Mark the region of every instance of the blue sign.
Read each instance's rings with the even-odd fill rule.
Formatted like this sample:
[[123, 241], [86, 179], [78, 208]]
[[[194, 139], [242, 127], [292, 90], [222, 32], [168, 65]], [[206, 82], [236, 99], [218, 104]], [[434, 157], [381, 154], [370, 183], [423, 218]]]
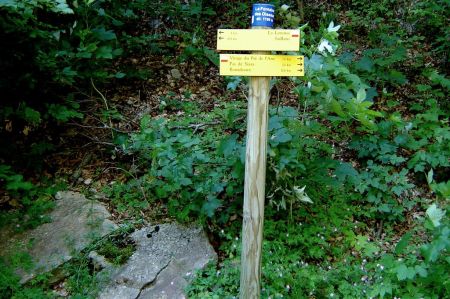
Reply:
[[273, 28], [274, 24], [275, 14], [275, 6], [271, 4], [267, 4], [257, 3], [258, 4], [253, 4], [252, 15], [252, 21], [251, 23], [252, 27], [259, 26], [261, 26]]

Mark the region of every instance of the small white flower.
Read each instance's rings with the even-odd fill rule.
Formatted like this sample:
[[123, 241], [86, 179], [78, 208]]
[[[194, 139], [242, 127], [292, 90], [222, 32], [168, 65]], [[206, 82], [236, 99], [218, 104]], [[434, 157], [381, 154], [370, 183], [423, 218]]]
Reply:
[[337, 32], [340, 28], [341, 26], [340, 25], [334, 26], [334, 22], [332, 21], [331, 21], [327, 29], [328, 32]]
[[307, 84], [308, 89], [310, 89], [312, 85], [311, 81], [310, 83], [309, 81]]
[[289, 8], [289, 6], [285, 4], [281, 6], [281, 10], [283, 11], [287, 11]]
[[334, 50], [331, 43], [326, 39], [322, 39], [318, 47], [318, 51], [323, 54], [327, 54], [325, 53], [328, 52], [331, 54], [334, 54]]

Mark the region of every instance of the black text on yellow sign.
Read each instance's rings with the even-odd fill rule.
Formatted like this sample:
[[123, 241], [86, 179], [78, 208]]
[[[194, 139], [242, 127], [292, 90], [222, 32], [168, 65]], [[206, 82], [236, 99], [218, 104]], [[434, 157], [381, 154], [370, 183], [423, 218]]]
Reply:
[[280, 55], [233, 54], [220, 54], [220, 75], [225, 76], [304, 76], [304, 56]]
[[298, 51], [300, 46], [300, 30], [296, 29], [219, 29], [217, 32], [217, 50], [225, 50], [260, 51]]
[[298, 51], [300, 47], [300, 29], [223, 29], [219, 29], [217, 32], [217, 50], [255, 51]]

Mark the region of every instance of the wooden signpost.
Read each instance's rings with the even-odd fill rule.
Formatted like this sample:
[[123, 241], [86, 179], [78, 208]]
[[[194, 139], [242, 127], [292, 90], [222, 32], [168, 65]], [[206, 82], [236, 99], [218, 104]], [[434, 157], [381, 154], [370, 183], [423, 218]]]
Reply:
[[[249, 85], [245, 171], [241, 262], [240, 299], [247, 299], [260, 298], [260, 284], [263, 231], [267, 146], [268, 115], [270, 76], [304, 76], [304, 65], [303, 56], [273, 55], [266, 52], [259, 52], [251, 54], [220, 54], [220, 74], [224, 76], [250, 76]], [[279, 30], [273, 29], [275, 10], [272, 4], [254, 4], [252, 14], [252, 30], [219, 29], [217, 37], [217, 50], [279, 51], [299, 51], [299, 30]]]

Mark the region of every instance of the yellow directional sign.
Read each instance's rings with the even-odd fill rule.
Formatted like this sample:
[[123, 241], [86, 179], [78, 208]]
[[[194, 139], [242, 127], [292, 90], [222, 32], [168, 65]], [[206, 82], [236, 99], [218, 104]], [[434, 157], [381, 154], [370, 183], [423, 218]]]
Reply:
[[288, 29], [219, 29], [217, 36], [217, 50], [225, 50], [260, 51], [299, 51], [300, 30], [296, 29], [294, 30]]
[[220, 75], [225, 76], [304, 76], [304, 56], [277, 55], [258, 55], [236, 54], [220, 54]]

